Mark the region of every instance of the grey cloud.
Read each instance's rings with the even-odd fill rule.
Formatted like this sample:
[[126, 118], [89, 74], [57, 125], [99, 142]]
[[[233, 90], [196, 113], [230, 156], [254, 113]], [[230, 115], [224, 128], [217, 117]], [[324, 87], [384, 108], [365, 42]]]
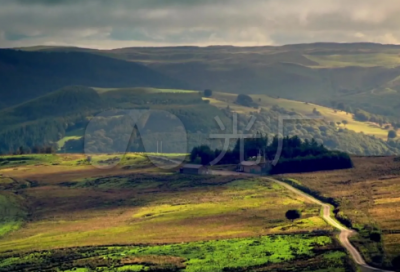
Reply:
[[397, 30], [400, 23], [400, 2], [396, 0], [323, 0], [254, 0], [250, 1], [236, 0], [116, 0], [0, 0], [0, 33], [0, 47], [39, 44], [61, 44], [83, 46], [91, 46], [103, 48], [142, 45], [169, 45], [196, 44], [200, 45], [219, 44], [248, 45], [280, 44], [304, 42], [331, 41], [351, 42], [356, 41], [369, 41], [387, 43], [400, 43], [400, 36]]

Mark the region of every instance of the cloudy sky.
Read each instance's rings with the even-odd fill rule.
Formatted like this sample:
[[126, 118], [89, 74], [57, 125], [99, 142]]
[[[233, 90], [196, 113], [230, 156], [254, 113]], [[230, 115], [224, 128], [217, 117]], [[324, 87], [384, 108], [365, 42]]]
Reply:
[[68, 45], [97, 48], [113, 48], [135, 46], [198, 45], [202, 46], [209, 45], [275, 45], [316, 42], [372, 42], [400, 44], [400, 0], [395, 0], [0, 0], [0, 47], [15, 47], [37, 45]]

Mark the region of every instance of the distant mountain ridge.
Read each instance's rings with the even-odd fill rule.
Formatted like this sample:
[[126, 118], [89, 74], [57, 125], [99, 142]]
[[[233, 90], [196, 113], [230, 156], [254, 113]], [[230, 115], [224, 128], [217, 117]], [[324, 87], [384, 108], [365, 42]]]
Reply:
[[26, 51], [7, 49], [0, 49], [0, 83], [1, 81], [0, 98], [1, 104], [9, 106], [17, 104], [40, 96], [69, 85], [80, 85], [102, 87], [143, 87], [176, 88], [177, 86], [186, 87], [186, 85], [161, 73], [140, 64], [94, 54], [83, 52], [50, 52], [34, 51], [30, 52]]
[[[277, 46], [241, 47], [229, 46], [214, 46], [204, 47], [188, 46], [166, 47], [135, 47], [106, 50], [72, 47], [60, 47], [42, 46], [19, 49], [29, 53], [52, 54], [56, 58], [79, 54], [84, 65], [79, 65], [77, 71], [81, 71], [82, 78], [74, 74], [74, 81], [67, 78], [72, 72], [60, 73], [62, 77], [47, 72], [45, 83], [33, 72], [33, 78], [26, 79], [28, 72], [20, 79], [22, 83], [14, 84], [16, 79], [9, 84], [2, 78], [6, 83], [0, 91], [0, 105], [3, 101], [22, 102], [23, 94], [13, 100], [5, 96], [11, 90], [30, 94], [29, 99], [60, 88], [67, 85], [78, 85], [102, 87], [160, 87], [161, 83], [175, 89], [183, 88], [197, 90], [211, 89], [217, 91], [232, 93], [263, 94], [330, 106], [334, 103], [343, 103], [349, 108], [365, 110], [375, 114], [396, 118], [400, 117], [398, 112], [400, 97], [399, 79], [400, 75], [400, 45], [389, 45], [370, 43], [314, 43]], [[132, 73], [125, 72], [126, 69], [116, 69], [113, 65], [94, 65], [89, 59], [100, 58], [111, 63], [111, 58], [126, 65], [133, 62], [140, 64], [143, 70], [146, 65], [153, 73], [145, 72], [152, 75], [157, 71], [157, 76], [150, 76], [140, 82], [131, 78]], [[0, 69], [6, 77], [13, 77], [13, 72], [8, 63], [2, 63], [0, 56]], [[40, 81], [41, 88], [36, 87], [36, 81]], [[93, 80], [93, 73], [98, 76]], [[122, 70], [124, 73], [114, 73]]]

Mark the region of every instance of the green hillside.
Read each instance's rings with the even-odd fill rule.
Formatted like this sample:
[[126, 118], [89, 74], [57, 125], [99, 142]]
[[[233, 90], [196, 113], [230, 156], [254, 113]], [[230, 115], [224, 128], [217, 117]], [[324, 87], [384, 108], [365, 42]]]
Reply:
[[286, 121], [284, 124], [284, 134], [290, 136], [298, 135], [302, 138], [307, 139], [313, 138], [330, 148], [346, 151], [353, 154], [364, 155], [394, 154], [399, 146], [398, 140], [387, 142], [388, 130], [384, 129], [377, 124], [370, 122], [362, 122], [354, 120], [354, 115], [346, 112], [315, 104], [279, 98], [275, 98], [264, 95], [250, 95], [258, 106], [257, 108], [243, 106], [236, 103], [237, 95], [225, 93], [214, 92], [213, 97], [204, 99], [209, 100], [211, 104], [222, 109], [229, 108], [231, 112], [236, 112], [243, 116], [247, 116], [243, 122], [244, 127], [247, 123], [250, 115], [256, 117], [256, 121], [253, 127], [253, 132], [259, 131], [268, 134], [272, 136], [280, 132], [278, 125], [279, 118], [283, 116], [290, 116], [293, 118], [299, 117], [316, 116], [322, 118], [317, 120], [308, 120]]
[[[262, 94], [328, 105], [330, 100], [344, 102], [348, 99], [352, 107], [395, 118], [400, 117], [393, 101], [397, 101], [393, 95], [398, 89], [398, 78], [400, 74], [400, 46], [366, 43], [345, 44], [331, 43], [317, 43], [281, 46], [247, 47], [216, 46], [203, 48], [199, 47], [139, 48], [128, 48], [106, 51], [111, 56], [141, 63], [201, 89], [209, 88], [230, 93]], [[394, 106], [395, 110], [384, 110], [386, 100], [391, 100], [390, 106]], [[389, 94], [389, 97], [376, 100], [374, 94]]]
[[123, 87], [142, 86], [164, 88], [184, 88], [185, 85], [176, 80], [142, 65], [131, 62], [89, 53], [82, 49], [82, 52], [62, 52], [40, 51], [27, 51], [4, 49], [0, 49], [0, 80], [1, 84], [0, 101], [7, 106], [18, 104], [40, 96], [69, 85], [79, 85], [105, 87]]
[[27, 102], [0, 111], [1, 116], [3, 117], [0, 121], [0, 127], [4, 129], [8, 126], [31, 121], [36, 121], [40, 119], [47, 118], [64, 117], [70, 114], [82, 113], [99, 108], [105, 107], [105, 104], [97, 92], [90, 88], [79, 86], [73, 86], [71, 87], [67, 87]]
[[[315, 104], [264, 95], [251, 95], [257, 108], [240, 105], [236, 103], [237, 94], [216, 92], [209, 98], [204, 98], [196, 91], [173, 89], [135, 88], [91, 88], [79, 86], [71, 86], [41, 97], [0, 111], [0, 152], [9, 153], [21, 149], [30, 150], [36, 146], [50, 145], [64, 152], [83, 152], [83, 136], [90, 136], [97, 150], [107, 153], [117, 150], [124, 153], [128, 147], [130, 151], [157, 151], [156, 143], [160, 140], [160, 131], [164, 136], [164, 151], [169, 152], [182, 146], [179, 124], [167, 120], [173, 120], [165, 114], [172, 114], [180, 120], [187, 134], [188, 150], [180, 150], [185, 152], [200, 144], [207, 144], [215, 148], [222, 148], [223, 141], [210, 139], [210, 134], [221, 131], [214, 118], [219, 117], [227, 129], [224, 134], [232, 130], [232, 114], [235, 112], [239, 114], [238, 130], [246, 129], [250, 116], [256, 116], [256, 122], [249, 132], [253, 133], [260, 132], [273, 136], [279, 133], [278, 120], [281, 115], [304, 116], [313, 115], [317, 112], [322, 119], [298, 121], [285, 124], [285, 135], [291, 136], [297, 135], [304, 139], [314, 138], [331, 149], [337, 149], [360, 155], [372, 155], [393, 154], [399, 151], [400, 146], [396, 139], [387, 142], [388, 131], [375, 123], [356, 121], [353, 114]], [[140, 123], [142, 128], [138, 131], [129, 115], [130, 109], [163, 111], [151, 113]], [[89, 122], [97, 115], [93, 128], [87, 129]], [[133, 131], [131, 146], [127, 146]], [[144, 136], [146, 142], [141, 142]]]
[[[193, 46], [146, 48], [126, 48], [111, 50], [96, 50], [84, 48], [66, 47], [41, 47], [21, 48], [30, 53], [53, 54], [54, 58], [59, 58], [63, 55], [84, 53], [85, 59], [89, 56], [98, 58], [111, 57], [119, 61], [123, 60], [142, 64], [191, 88], [198, 90], [211, 89], [229, 93], [260, 94], [326, 105], [330, 106], [332, 101], [345, 104], [355, 109], [362, 109], [374, 114], [381, 115], [397, 120], [400, 116], [397, 110], [400, 106], [397, 95], [400, 72], [400, 46], [365, 43], [342, 44], [338, 43], [316, 43], [314, 44], [300, 44], [281, 46], [244, 47], [224, 46], [197, 47]], [[134, 84], [121, 84], [117, 86], [112, 86], [112, 80], [107, 80], [108, 84], [80, 82], [69, 82], [65, 85], [78, 84], [108, 88], [113, 87], [125, 87], [138, 86]], [[156, 80], [152, 80], [139, 86], [152, 87], [156, 87]], [[182, 88], [176, 81], [167, 87], [173, 89]], [[122, 82], [126, 82], [126, 77], [121, 76]], [[54, 74], [49, 76], [54, 79]]]
[[[52, 146], [56, 148], [62, 147], [68, 140], [77, 140], [84, 135], [87, 127], [91, 119], [100, 114], [99, 118], [95, 120], [94, 129], [88, 135], [102, 135], [101, 141], [113, 139], [114, 143], [110, 147], [125, 152], [135, 124], [130, 116], [130, 110], [150, 111], [145, 122], [141, 124], [147, 140], [154, 145], [160, 139], [157, 139], [159, 133], [176, 133], [180, 133], [177, 123], [166, 115], [171, 114], [178, 118], [188, 135], [189, 147], [208, 142], [208, 134], [218, 128], [214, 120], [214, 116], [219, 116], [227, 124], [231, 123], [225, 113], [216, 107], [202, 100], [201, 96], [196, 91], [182, 91], [166, 89], [129, 88], [99, 92], [91, 88], [78, 86], [71, 86], [51, 93], [27, 102], [0, 111], [0, 153], [14, 153], [21, 149], [30, 150], [38, 146]], [[163, 147], [165, 151], [180, 147], [183, 143], [172, 136]], [[135, 147], [132, 151], [141, 151], [141, 144], [139, 140], [134, 143]], [[135, 134], [134, 138], [140, 139], [140, 135]], [[156, 151], [155, 147], [150, 147], [152, 151]], [[182, 150], [185, 154], [188, 150]], [[78, 151], [82, 152], [82, 148]]]
[[[354, 115], [327, 107], [311, 103], [285, 99], [283, 98], [276, 98], [265, 95], [251, 95], [251, 96], [255, 102], [256, 100], [261, 109], [270, 110], [274, 107], [279, 107], [304, 115], [312, 115], [314, 108], [321, 113], [324, 119], [330, 122], [340, 122], [339, 127], [345, 128], [357, 132], [362, 132], [368, 135], [372, 135], [378, 138], [386, 139], [387, 137], [388, 131], [382, 128], [377, 124], [369, 122], [363, 122], [354, 120]], [[240, 113], [249, 113], [254, 111], [250, 108], [234, 104], [237, 95], [225, 93], [215, 93], [210, 101], [214, 105], [221, 108], [225, 108], [229, 105], [232, 109]], [[345, 126], [343, 123], [344, 120], [348, 122]]]

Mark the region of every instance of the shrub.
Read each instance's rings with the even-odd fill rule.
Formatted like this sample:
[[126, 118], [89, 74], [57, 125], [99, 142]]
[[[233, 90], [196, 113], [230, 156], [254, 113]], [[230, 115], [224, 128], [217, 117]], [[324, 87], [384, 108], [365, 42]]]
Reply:
[[212, 90], [208, 89], [206, 89], [205, 91], [204, 89], [203, 96], [206, 97], [211, 97], [213, 93]]
[[375, 242], [381, 242], [381, 234], [378, 232], [372, 232], [369, 237], [370, 239], [371, 240]]
[[396, 131], [392, 130], [391, 129], [388, 133], [388, 138], [391, 139], [398, 137], [397, 136], [397, 135]]
[[236, 102], [237, 104], [248, 107], [253, 107], [258, 105], [252, 101], [254, 100], [248, 95], [244, 94], [239, 94], [237, 97]]
[[295, 219], [299, 219], [301, 216], [301, 212], [298, 210], [288, 210], [285, 215], [287, 219], [292, 221], [292, 223]]
[[392, 264], [395, 269], [400, 269], [400, 256], [395, 257], [392, 261]]

